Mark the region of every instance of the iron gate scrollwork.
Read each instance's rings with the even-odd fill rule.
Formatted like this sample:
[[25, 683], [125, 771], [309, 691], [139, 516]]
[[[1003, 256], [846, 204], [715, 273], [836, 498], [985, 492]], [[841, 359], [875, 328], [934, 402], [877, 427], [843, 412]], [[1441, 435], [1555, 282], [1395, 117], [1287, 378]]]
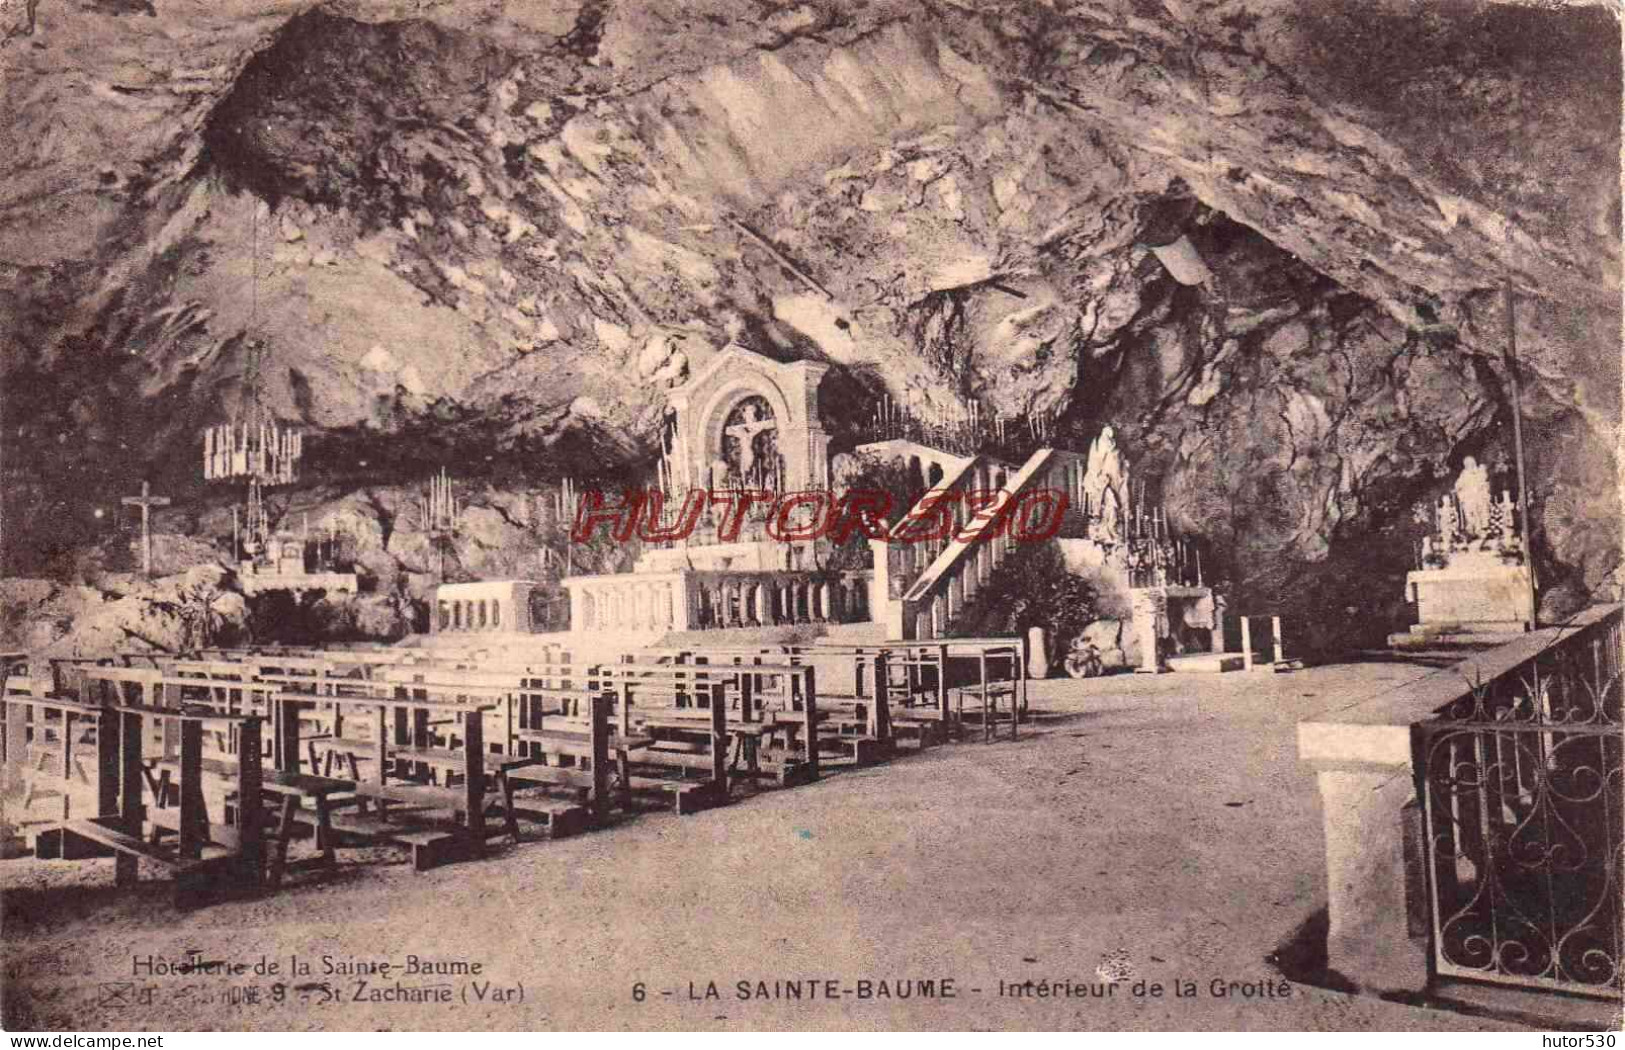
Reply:
[[1622, 812], [1621, 613], [1620, 609], [1559, 639], [1532, 659], [1471, 688], [1431, 720], [1415, 726], [1435, 969], [1442, 975], [1599, 996], [1620, 997], [1624, 943], [1621, 870], [1625, 855], [1625, 816]]

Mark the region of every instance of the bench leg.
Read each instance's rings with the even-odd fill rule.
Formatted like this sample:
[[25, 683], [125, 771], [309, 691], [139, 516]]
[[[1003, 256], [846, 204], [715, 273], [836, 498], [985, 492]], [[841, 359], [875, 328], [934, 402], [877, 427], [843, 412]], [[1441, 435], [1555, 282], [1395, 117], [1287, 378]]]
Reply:
[[332, 803], [324, 797], [316, 800], [317, 825], [316, 830], [316, 846], [322, 852], [324, 865], [329, 869], [337, 868], [336, 856], [335, 837], [331, 823]]
[[269, 886], [274, 889], [279, 887], [285, 872], [289, 847], [300, 802], [297, 796], [290, 795], [284, 799], [276, 842], [276, 849], [269, 876]]
[[617, 754], [617, 769], [619, 782], [617, 791], [620, 807], [625, 811], [630, 811], [632, 804], [632, 792], [630, 783], [631, 779], [629, 753], [624, 749], [618, 749]]
[[513, 844], [517, 845], [520, 840], [519, 829], [514, 807], [514, 785], [505, 768], [498, 773], [504, 809], [506, 830]]

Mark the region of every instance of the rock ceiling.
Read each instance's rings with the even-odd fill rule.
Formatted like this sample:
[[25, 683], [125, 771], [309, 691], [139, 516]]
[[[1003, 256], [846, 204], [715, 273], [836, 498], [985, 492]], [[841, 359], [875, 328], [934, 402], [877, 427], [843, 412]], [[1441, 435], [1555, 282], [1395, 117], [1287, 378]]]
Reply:
[[[404, 482], [445, 461], [522, 462], [531, 481], [646, 455], [666, 389], [717, 351], [736, 317], [765, 352], [843, 365], [825, 400], [836, 432], [866, 411], [865, 390], [937, 405], [973, 398], [1008, 414], [1052, 409], [1079, 432], [1108, 419], [1161, 484], [1175, 519], [1232, 553], [1236, 580], [1267, 597], [1348, 573], [1378, 547], [1404, 562], [1409, 503], [1468, 453], [1506, 444], [1503, 283], [1512, 283], [1549, 577], [1579, 595], [1605, 585], [1619, 554], [1615, 443], [1620, 410], [1620, 28], [1610, 10], [1592, 6], [1165, 0], [778, 3], [771, 0], [292, 2], [271, 0], [39, 0], [31, 34], [20, 3], [1, 57], [6, 118], [0, 125], [0, 290], [10, 511], [7, 567], [35, 571], [41, 530], [61, 529], [143, 472], [180, 494], [197, 491], [193, 436], [232, 411], [249, 336], [269, 345], [268, 402], [313, 431], [309, 457], [334, 499], [390, 470]], [[1180, 286], [1147, 249], [1184, 233], [1215, 275], [1208, 287]]]

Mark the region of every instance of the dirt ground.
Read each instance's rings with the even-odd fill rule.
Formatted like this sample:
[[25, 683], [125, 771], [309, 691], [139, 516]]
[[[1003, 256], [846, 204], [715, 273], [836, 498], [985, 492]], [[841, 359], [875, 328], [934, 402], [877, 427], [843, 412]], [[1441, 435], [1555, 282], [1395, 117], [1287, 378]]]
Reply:
[[[4, 910], [4, 1010], [8, 1028], [71, 1030], [314, 1029], [1168, 1029], [1447, 1030], [1508, 1028], [1498, 1022], [1291, 984], [1264, 960], [1325, 904], [1321, 822], [1313, 774], [1296, 761], [1295, 723], [1429, 672], [1402, 664], [1360, 664], [1269, 674], [1126, 676], [1034, 684], [1033, 703], [1044, 717], [1016, 742], [956, 744], [791, 790], [772, 790], [693, 817], [646, 813], [606, 832], [504, 848], [490, 859], [414, 874], [396, 852], [341, 853], [341, 871], [270, 896], [177, 912], [155, 871], [133, 892], [114, 892], [111, 861], [0, 863]], [[207, 961], [245, 964], [239, 974], [136, 972], [149, 956], [178, 963], [194, 951]], [[392, 973], [364, 977], [323, 973], [322, 960], [390, 962]], [[442, 987], [449, 1002], [369, 1001], [400, 988]], [[410, 957], [465, 965], [455, 974], [402, 975]], [[1255, 996], [1217, 995], [1231, 982], [1251, 982]], [[254, 973], [263, 956], [278, 973]], [[311, 972], [290, 973], [294, 955]], [[1009, 994], [1032, 980], [1032, 995]]]

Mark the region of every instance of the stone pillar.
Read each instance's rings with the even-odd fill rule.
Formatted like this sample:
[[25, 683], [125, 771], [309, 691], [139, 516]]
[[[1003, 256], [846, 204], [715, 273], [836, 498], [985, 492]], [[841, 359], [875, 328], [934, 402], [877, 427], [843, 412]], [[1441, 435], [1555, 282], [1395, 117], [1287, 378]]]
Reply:
[[1281, 628], [1281, 618], [1277, 616], [1271, 616], [1273, 647], [1273, 662], [1279, 664], [1284, 663], [1284, 643]]
[[1243, 669], [1249, 671], [1253, 669], [1253, 653], [1250, 626], [1250, 618], [1244, 614], [1240, 619], [1241, 637], [1241, 644], [1243, 655]]
[[[1419, 811], [1408, 806], [1414, 799], [1413, 777], [1407, 768], [1370, 771], [1323, 769], [1317, 774], [1325, 826], [1329, 925], [1327, 943], [1329, 966], [1365, 990], [1377, 992], [1417, 992], [1428, 983], [1428, 939], [1425, 933], [1413, 936], [1407, 894], [1406, 821]], [[1426, 892], [1418, 885], [1413, 892]]]
[[[877, 622], [888, 622], [889, 613], [891, 602], [889, 590], [890, 568], [889, 545], [885, 540], [874, 539], [869, 541], [873, 564], [873, 575], [869, 583], [868, 607], [870, 611], [870, 620]], [[888, 634], [888, 637], [901, 638], [901, 634]]]
[[1139, 588], [1131, 591], [1131, 603], [1133, 626], [1140, 646], [1141, 660], [1137, 673], [1159, 673], [1162, 669], [1159, 653], [1159, 641], [1162, 622], [1166, 615], [1166, 595], [1158, 588]]
[[693, 621], [692, 610], [691, 577], [685, 572], [671, 585], [672, 595], [671, 609], [672, 613], [672, 629], [681, 631], [691, 629]]
[[775, 625], [777, 621], [772, 605], [772, 598], [770, 584], [765, 581], [758, 581], [755, 585], [754, 590], [756, 611], [758, 620], [765, 626]]
[[1044, 630], [1039, 626], [1033, 626], [1028, 630], [1027, 677], [1034, 679], [1041, 679], [1047, 676], [1049, 661]]
[[1226, 607], [1226, 602], [1222, 596], [1214, 595], [1213, 600], [1213, 626], [1210, 638], [1210, 652], [1221, 655], [1225, 650], [1225, 637], [1224, 630]]

